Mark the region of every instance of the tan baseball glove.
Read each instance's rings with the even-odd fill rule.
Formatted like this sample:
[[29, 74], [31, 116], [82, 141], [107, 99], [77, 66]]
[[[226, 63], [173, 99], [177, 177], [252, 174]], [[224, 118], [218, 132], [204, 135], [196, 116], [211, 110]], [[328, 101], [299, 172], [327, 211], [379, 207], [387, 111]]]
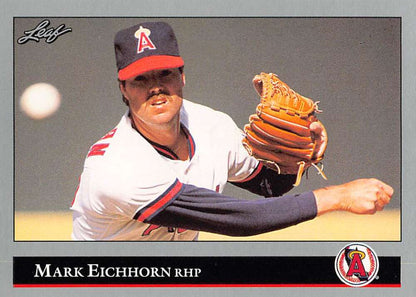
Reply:
[[267, 166], [282, 174], [297, 174], [295, 185], [299, 185], [303, 174], [308, 167], [314, 166], [322, 177], [326, 179], [323, 168], [316, 165], [322, 161], [327, 144], [327, 136], [326, 129], [315, 115], [321, 112], [318, 108], [318, 103], [297, 93], [272, 73], [262, 73], [255, 76], [253, 80], [254, 87], [262, 99], [256, 109], [256, 114], [249, 116], [249, 123], [244, 128], [246, 136], [243, 140], [243, 144], [249, 154], [260, 160]]

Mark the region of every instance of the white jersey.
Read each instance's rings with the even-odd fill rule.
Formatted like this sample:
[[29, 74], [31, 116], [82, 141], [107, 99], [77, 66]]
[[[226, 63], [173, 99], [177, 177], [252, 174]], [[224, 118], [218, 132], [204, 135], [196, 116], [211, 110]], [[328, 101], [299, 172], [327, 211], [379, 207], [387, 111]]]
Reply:
[[184, 100], [181, 110], [181, 123], [188, 137], [189, 159], [185, 161], [180, 160], [168, 149], [147, 140], [133, 128], [127, 111], [116, 127], [92, 146], [87, 155], [79, 185], [72, 204], [73, 216], [73, 228], [72, 239], [80, 240], [197, 240], [198, 231], [152, 225], [144, 222], [156, 215], [180, 195], [183, 184], [190, 184], [199, 187], [222, 192], [227, 181], [241, 182], [255, 175], [255, 169], [260, 167], [257, 160], [249, 156], [241, 143], [243, 133], [228, 115], [198, 104]]

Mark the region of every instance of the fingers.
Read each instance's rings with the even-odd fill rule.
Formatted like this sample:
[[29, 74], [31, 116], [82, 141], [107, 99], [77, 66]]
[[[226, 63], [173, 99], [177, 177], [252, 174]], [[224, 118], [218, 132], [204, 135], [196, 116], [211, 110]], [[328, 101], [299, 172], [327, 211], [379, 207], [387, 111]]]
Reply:
[[388, 196], [391, 197], [393, 194], [394, 193], [394, 189], [390, 186], [386, 184], [381, 181], [379, 181], [381, 187]]
[[311, 123], [309, 129], [310, 127], [311, 132], [315, 133], [316, 135], [320, 135], [322, 131], [323, 129], [324, 131], [324, 128], [322, 124], [318, 121], [316, 121]]
[[261, 77], [260, 75], [256, 75], [253, 79], [253, 85], [256, 91], [259, 95], [260, 96], [262, 96], [262, 90], [263, 86], [262, 82]]
[[311, 123], [310, 127], [310, 130], [314, 137], [316, 142], [316, 146], [314, 154], [314, 159], [318, 159], [318, 158], [322, 157], [325, 152], [327, 145], [328, 139], [326, 130], [322, 123], [318, 121]]
[[374, 178], [368, 179], [361, 179], [353, 181], [345, 185], [350, 189], [349, 200], [352, 206], [348, 211], [359, 214], [373, 214], [384, 209], [385, 206], [389, 203], [393, 193], [393, 188], [385, 183], [379, 180]]
[[394, 191], [392, 187], [381, 181], [376, 179], [370, 179], [370, 183], [371, 181], [374, 185], [375, 187], [374, 198], [373, 196], [374, 202], [374, 212], [383, 210], [385, 206], [389, 203]]
[[376, 198], [378, 203], [384, 205], [389, 203], [392, 196], [394, 192], [393, 188], [385, 183], [379, 180], [375, 179], [371, 179], [371, 180], [375, 185], [377, 190], [376, 193]]
[[379, 201], [376, 201], [375, 206], [375, 210], [378, 211], [382, 211], [384, 208], [385, 204], [379, 203]]

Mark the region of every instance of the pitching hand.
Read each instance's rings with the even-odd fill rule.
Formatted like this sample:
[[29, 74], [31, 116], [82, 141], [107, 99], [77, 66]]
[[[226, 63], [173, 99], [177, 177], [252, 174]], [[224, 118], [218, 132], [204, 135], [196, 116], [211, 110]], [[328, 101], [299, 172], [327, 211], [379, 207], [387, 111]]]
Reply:
[[368, 179], [358, 179], [345, 184], [325, 188], [316, 190], [314, 192], [316, 198], [318, 210], [318, 215], [333, 210], [343, 210], [358, 214], [372, 214], [383, 209], [385, 205], [389, 203], [394, 191], [392, 187], [379, 180], [374, 178]]

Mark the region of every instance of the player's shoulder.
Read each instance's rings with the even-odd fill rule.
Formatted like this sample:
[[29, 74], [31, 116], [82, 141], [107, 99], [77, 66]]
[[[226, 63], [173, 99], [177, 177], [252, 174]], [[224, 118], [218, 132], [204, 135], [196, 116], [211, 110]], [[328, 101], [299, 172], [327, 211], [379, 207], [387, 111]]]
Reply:
[[198, 123], [208, 122], [212, 124], [234, 123], [233, 119], [227, 114], [223, 112], [204, 105], [187, 100], [183, 100], [183, 107], [181, 111], [181, 115], [182, 119], [186, 119], [192, 122], [200, 122]]
[[99, 155], [104, 155], [108, 147], [113, 146], [113, 143], [116, 143], [124, 140], [123, 134], [125, 134], [126, 126], [126, 115], [123, 115], [123, 116], [118, 124], [113, 128], [112, 128], [100, 138], [93, 143], [89, 150], [88, 155], [88, 156]]
[[[86, 158], [86, 163], [97, 166], [99, 165], [103, 165], [107, 166], [113, 164], [118, 164], [118, 166], [124, 166], [129, 167], [136, 163], [141, 163], [150, 161], [154, 153], [149, 144], [141, 137], [138, 134], [131, 126], [131, 122], [126, 112], [117, 125], [97, 141], [89, 148]], [[130, 158], [126, 158], [126, 156], [130, 156]]]

